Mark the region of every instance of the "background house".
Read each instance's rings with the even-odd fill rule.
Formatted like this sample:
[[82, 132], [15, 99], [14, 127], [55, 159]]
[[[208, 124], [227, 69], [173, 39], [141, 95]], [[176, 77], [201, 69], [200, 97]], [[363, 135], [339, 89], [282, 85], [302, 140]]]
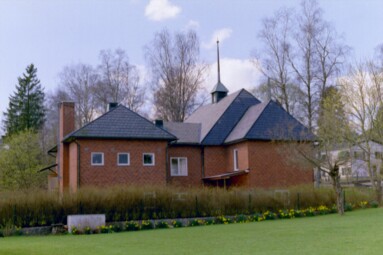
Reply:
[[[382, 165], [383, 145], [375, 141], [370, 141], [366, 142], [363, 142], [349, 146], [344, 145], [340, 145], [337, 149], [332, 151], [328, 153], [328, 156], [335, 159], [339, 157], [340, 154], [346, 154], [348, 159], [339, 165], [339, 174], [341, 179], [347, 181], [365, 179], [369, 176], [369, 170], [368, 168], [370, 163], [372, 173], [375, 175], [378, 174], [382, 174]], [[329, 182], [329, 176], [325, 173], [322, 174], [322, 179]], [[325, 153], [322, 153], [322, 157], [325, 157]]]

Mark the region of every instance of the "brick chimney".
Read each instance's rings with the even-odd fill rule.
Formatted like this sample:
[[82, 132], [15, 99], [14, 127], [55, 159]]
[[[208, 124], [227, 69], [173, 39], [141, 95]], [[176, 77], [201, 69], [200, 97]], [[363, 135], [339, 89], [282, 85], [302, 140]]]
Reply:
[[74, 102], [61, 102], [59, 105], [59, 134], [57, 144], [58, 148], [57, 159], [56, 159], [58, 166], [57, 170], [60, 193], [62, 194], [65, 189], [69, 186], [69, 145], [62, 142], [63, 138], [70, 133], [75, 130], [75, 106]]
[[61, 102], [59, 105], [59, 137], [60, 141], [58, 142], [61, 142], [64, 137], [73, 131], [74, 131], [75, 127], [75, 106], [74, 102]]

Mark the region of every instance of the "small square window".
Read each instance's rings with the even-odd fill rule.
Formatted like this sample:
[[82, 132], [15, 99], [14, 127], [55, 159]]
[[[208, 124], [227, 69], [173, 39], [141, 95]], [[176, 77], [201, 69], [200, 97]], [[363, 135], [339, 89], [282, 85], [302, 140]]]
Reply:
[[188, 175], [187, 158], [185, 157], [179, 157], [177, 158], [171, 158], [171, 176], [186, 176]]
[[91, 152], [91, 165], [98, 166], [103, 166], [104, 164], [104, 153], [97, 152], [93, 152], [92, 154]]
[[128, 153], [118, 153], [118, 159], [117, 157], [118, 166], [126, 166], [130, 165], [130, 154]]
[[154, 153], [144, 153], [143, 156], [143, 165], [146, 166], [154, 166], [155, 164], [155, 157]]

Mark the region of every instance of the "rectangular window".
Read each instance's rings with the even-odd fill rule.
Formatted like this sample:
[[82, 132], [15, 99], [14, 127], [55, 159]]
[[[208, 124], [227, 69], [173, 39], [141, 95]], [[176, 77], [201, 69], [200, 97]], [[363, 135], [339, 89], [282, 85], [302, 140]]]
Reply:
[[237, 171], [239, 170], [238, 153], [238, 150], [236, 149], [234, 149], [234, 170]]
[[104, 153], [98, 152], [92, 152], [91, 155], [91, 165], [96, 166], [103, 166], [104, 164]]
[[170, 159], [171, 163], [171, 176], [186, 176], [188, 175], [187, 158], [185, 157], [178, 157], [176, 158], [172, 158]]
[[143, 156], [143, 165], [146, 166], [154, 166], [155, 164], [155, 157], [154, 153], [144, 153]]
[[382, 152], [375, 152], [375, 158], [378, 159], [382, 159]]
[[117, 159], [118, 165], [119, 166], [129, 166], [130, 164], [130, 154], [128, 153], [118, 153]]

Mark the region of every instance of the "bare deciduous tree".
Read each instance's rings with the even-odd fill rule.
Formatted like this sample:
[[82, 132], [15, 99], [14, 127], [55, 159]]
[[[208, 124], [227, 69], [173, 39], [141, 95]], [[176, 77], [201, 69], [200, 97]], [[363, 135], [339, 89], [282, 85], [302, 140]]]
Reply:
[[76, 126], [81, 127], [87, 123], [93, 120], [96, 114], [96, 101], [94, 95], [95, 90], [97, 85], [99, 81], [99, 77], [98, 75], [92, 66], [84, 64], [76, 64], [78, 65], [66, 66], [62, 71], [59, 76], [61, 85], [64, 89], [68, 95], [71, 100], [75, 102], [76, 112]]
[[349, 74], [340, 81], [343, 97], [343, 101], [346, 102], [346, 109], [353, 128], [358, 135], [353, 138], [352, 142], [358, 146], [365, 156], [363, 160], [366, 162], [368, 174], [373, 188], [376, 193], [376, 199], [380, 205], [382, 202], [381, 169], [383, 165], [380, 161], [380, 167], [373, 166], [372, 159], [375, 155], [374, 149], [371, 145], [371, 141], [376, 141], [383, 145], [383, 123], [379, 115], [381, 109], [383, 105], [382, 89], [383, 81], [382, 69], [373, 62], [369, 61], [364, 63], [360, 63], [350, 68]]
[[106, 112], [108, 103], [113, 102], [121, 103], [125, 105], [133, 111], [138, 111], [144, 103], [145, 97], [145, 91], [139, 84], [140, 79], [138, 69], [129, 63], [127, 55], [125, 51], [121, 49], [114, 50], [116, 51], [106, 50], [102, 50], [100, 53], [100, 57], [101, 63], [98, 68], [101, 79], [98, 83], [95, 92], [96, 99], [102, 106], [102, 111]]
[[271, 97], [281, 103], [287, 112], [292, 113], [292, 107], [293, 101], [290, 97], [290, 86], [293, 86], [291, 74], [292, 72], [290, 64], [288, 60], [288, 53], [290, 46], [290, 36], [292, 23], [291, 10], [286, 9], [282, 9], [276, 12], [272, 18], [267, 18], [263, 20], [263, 27], [258, 36], [264, 45], [264, 48], [261, 55], [257, 57], [260, 61], [257, 66], [262, 73], [267, 79], [267, 83], [264, 83], [264, 93], [267, 93]]
[[59, 116], [58, 105], [61, 102], [68, 101], [72, 101], [66, 91], [62, 88], [56, 88], [53, 92], [47, 93], [45, 106], [47, 110], [46, 114], [47, 120], [44, 126], [43, 130], [41, 134], [42, 138], [41, 140], [44, 141], [47, 146], [52, 146], [57, 143], [58, 131]]
[[[349, 49], [343, 42], [340, 36], [338, 36], [334, 28], [327, 22], [323, 19], [323, 12], [316, 1], [303, 0], [301, 4], [301, 7], [297, 13], [290, 9], [283, 9], [278, 12], [271, 18], [265, 20], [263, 26], [260, 36], [264, 44], [265, 51], [263, 51], [260, 59], [262, 64], [262, 73], [270, 79], [271, 92], [276, 100], [281, 102], [285, 109], [296, 116], [290, 105], [301, 104], [297, 109], [304, 109], [304, 122], [308, 125], [309, 129], [313, 131], [316, 126], [319, 104], [323, 93], [328, 86], [333, 85], [342, 68], [344, 62]], [[304, 97], [295, 97], [291, 94], [295, 92], [304, 93]], [[300, 89], [288, 89], [294, 86]], [[294, 98], [299, 100], [294, 102]]]
[[163, 30], [155, 35], [154, 39], [150, 44], [145, 47], [146, 55], [152, 75], [152, 83], [154, 91], [154, 103], [156, 110], [156, 115], [164, 120], [181, 122], [197, 107], [202, 103], [197, 96], [203, 80], [203, 75], [207, 66], [199, 61], [199, 41], [195, 32], [191, 30], [186, 33], [180, 32], [176, 33], [172, 37], [167, 30]]

